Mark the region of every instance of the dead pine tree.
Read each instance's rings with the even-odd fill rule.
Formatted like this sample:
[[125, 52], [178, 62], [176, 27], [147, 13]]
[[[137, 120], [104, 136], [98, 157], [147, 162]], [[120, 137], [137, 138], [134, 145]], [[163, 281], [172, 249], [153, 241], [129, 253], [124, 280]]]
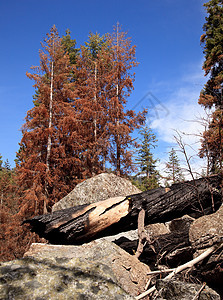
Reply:
[[126, 32], [121, 31], [121, 27], [118, 22], [117, 25], [114, 29], [113, 34], [108, 34], [107, 39], [110, 46], [110, 50], [111, 66], [108, 87], [106, 91], [108, 102], [108, 123], [110, 146], [111, 151], [109, 151], [109, 161], [114, 168], [115, 168], [116, 174], [121, 175], [125, 174], [132, 170], [133, 166], [132, 159], [132, 153], [129, 149], [130, 146], [136, 146], [135, 140], [130, 136], [134, 129], [139, 129], [145, 120], [145, 110], [141, 113], [136, 114], [135, 111], [126, 109], [127, 99], [130, 95], [133, 89], [133, 84], [135, 75], [132, 69], [138, 65], [135, 55], [135, 45], [132, 45], [131, 38], [128, 37]]
[[34, 98], [34, 107], [27, 112], [26, 121], [22, 128], [22, 137], [19, 151], [17, 155], [17, 164], [16, 168], [18, 184], [22, 196], [20, 205], [24, 213], [28, 215], [26, 216], [50, 211], [51, 206], [69, 192], [75, 184], [73, 178], [77, 177], [75, 173], [77, 172], [75, 163], [78, 158], [73, 154], [80, 153], [80, 147], [78, 137], [75, 133], [80, 129], [80, 125], [77, 121], [77, 110], [74, 110], [76, 95], [76, 87], [74, 82], [70, 81], [70, 75], [74, 71], [74, 67], [70, 64], [70, 60], [62, 44], [62, 40], [59, 35], [55, 26], [53, 27], [42, 45], [40, 52], [40, 67], [32, 67], [32, 72], [26, 75], [33, 80], [36, 91]]

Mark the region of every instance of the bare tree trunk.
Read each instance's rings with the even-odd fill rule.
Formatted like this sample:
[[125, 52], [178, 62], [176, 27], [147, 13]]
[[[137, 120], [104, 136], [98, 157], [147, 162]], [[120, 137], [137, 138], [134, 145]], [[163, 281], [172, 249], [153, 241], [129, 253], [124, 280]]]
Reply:
[[104, 153], [103, 158], [103, 162], [102, 169], [104, 173], [106, 170], [106, 157]]
[[[117, 175], [120, 175], [121, 164], [120, 160], [121, 154], [120, 147], [120, 143], [119, 126], [119, 106], [118, 108], [119, 102], [119, 65], [118, 68], [117, 78], [116, 93], [117, 105], [116, 112], [117, 110], [116, 117], [116, 131], [117, 129], [116, 136], [116, 171]], [[117, 23], [117, 59], [117, 63], [119, 59], [118, 55], [119, 41], [119, 30], [118, 26], [119, 24]]]
[[173, 183], [175, 183], [175, 163], [173, 161]]
[[[96, 110], [97, 98], [97, 62], [95, 62], [94, 77], [95, 87], [94, 96], [94, 100], [95, 108]], [[95, 110], [94, 115], [93, 123], [94, 125], [94, 141], [96, 144], [97, 140], [97, 113]]]
[[[222, 177], [223, 175], [223, 155], [222, 150], [223, 146], [222, 135], [222, 129], [223, 115], [222, 117], [223, 111], [223, 101], [222, 86], [221, 89], [221, 95], [220, 108], [220, 112], [221, 116], [220, 119], [219, 132], [220, 148], [219, 154], [220, 156], [220, 173]], [[222, 203], [223, 201], [223, 180], [222, 178], [221, 190], [222, 198]]]
[[[48, 128], [50, 129], [52, 128], [52, 124], [53, 108], [53, 84], [54, 68], [53, 61], [51, 64], [51, 74], [50, 83], [51, 81], [50, 90], [50, 95], [49, 112], [49, 124]], [[47, 145], [47, 154], [46, 159], [47, 173], [49, 170], [49, 162], [51, 151], [51, 147], [52, 143], [51, 138], [51, 133], [49, 133]]]
[[219, 139], [220, 147], [219, 151], [220, 161], [219, 159], [220, 167], [219, 165], [221, 176], [223, 173], [223, 165], [222, 163], [223, 159], [222, 150], [223, 146], [222, 137], [222, 126], [223, 116], [222, 118], [223, 110], [223, 102], [222, 87], [221, 88], [221, 92], [220, 109], [220, 116], [219, 133]]
[[[53, 88], [54, 70], [54, 64], [52, 60], [51, 64], [51, 68], [50, 87], [50, 94], [49, 113], [49, 126], [48, 124], [49, 131], [52, 127], [53, 107]], [[47, 145], [46, 164], [46, 174], [48, 174], [50, 170], [50, 162], [49, 164], [51, 152], [52, 140], [51, 133], [49, 132]], [[47, 180], [45, 182], [45, 194], [46, 198], [49, 196]], [[47, 211], [47, 204], [45, 199], [44, 204], [44, 213], [48, 212]]]
[[3, 207], [3, 196], [4, 194], [2, 190], [1, 197], [0, 206]]
[[[117, 131], [116, 136], [116, 171], [117, 175], [120, 175], [121, 163], [121, 158], [120, 143], [119, 126], [119, 118], [118, 113], [118, 109], [117, 107], [117, 112], [116, 127]], [[119, 86], [117, 83], [117, 100], [118, 98], [118, 94]], [[118, 101], [117, 102], [118, 104]]]

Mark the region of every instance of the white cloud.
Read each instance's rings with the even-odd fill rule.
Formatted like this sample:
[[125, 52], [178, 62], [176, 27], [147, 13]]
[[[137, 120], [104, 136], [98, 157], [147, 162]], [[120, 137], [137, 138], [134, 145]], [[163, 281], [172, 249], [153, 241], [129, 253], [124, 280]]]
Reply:
[[191, 141], [193, 134], [197, 134], [197, 133], [202, 131], [201, 125], [194, 120], [204, 117], [205, 112], [201, 106], [197, 104], [196, 99], [198, 99], [198, 95], [193, 91], [189, 91], [188, 89], [181, 88], [172, 94], [170, 99], [165, 105], [168, 110], [168, 115], [155, 119], [151, 123], [151, 128], [158, 130], [159, 138], [166, 142], [171, 143], [173, 142], [173, 138], [174, 130], [181, 131], [190, 134], [189, 140]]
[[[182, 133], [182, 137], [189, 157], [193, 156], [193, 160], [191, 157], [191, 163], [192, 169], [196, 172], [201, 172], [201, 170], [204, 166], [204, 161], [197, 157], [198, 152], [201, 145], [199, 140], [204, 129], [203, 125], [198, 121], [206, 117], [206, 112], [198, 103], [199, 94], [206, 80], [199, 64], [194, 69], [194, 70], [178, 79], [177, 82], [172, 82], [172, 89], [165, 92], [165, 86], [171, 86], [170, 82], [164, 84], [162, 92], [166, 100], [163, 102], [157, 104], [155, 109], [160, 112], [162, 109], [164, 113], [152, 113], [152, 115], [148, 114], [148, 121], [151, 128], [155, 131], [160, 144], [165, 143], [171, 147], [177, 148], [174, 138], [174, 134], [176, 134], [176, 130]], [[160, 167], [161, 171], [164, 167], [164, 162], [168, 160], [168, 150], [158, 154], [161, 158]], [[184, 158], [178, 151], [180, 160], [184, 161]], [[163, 108], [165, 105], [166, 111]], [[161, 99], [162, 95], [158, 97]], [[159, 87], [161, 89], [160, 84]]]

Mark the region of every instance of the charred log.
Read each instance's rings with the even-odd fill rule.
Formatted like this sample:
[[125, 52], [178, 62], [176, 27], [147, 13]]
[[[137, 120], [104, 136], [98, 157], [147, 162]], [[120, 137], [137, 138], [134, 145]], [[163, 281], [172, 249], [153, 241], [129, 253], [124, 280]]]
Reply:
[[71, 208], [36, 217], [24, 222], [30, 224], [33, 230], [41, 236], [47, 239], [52, 243], [65, 244], [80, 244], [102, 236], [115, 234], [124, 231], [137, 228], [137, 219], [140, 210], [145, 209], [145, 224], [166, 222], [187, 214], [197, 218], [204, 214], [208, 214], [213, 212], [213, 203], [216, 210], [221, 206], [221, 195], [220, 191], [221, 177], [216, 175], [209, 178], [203, 178], [173, 185], [167, 193], [164, 187], [125, 197], [118, 197], [95, 203]]

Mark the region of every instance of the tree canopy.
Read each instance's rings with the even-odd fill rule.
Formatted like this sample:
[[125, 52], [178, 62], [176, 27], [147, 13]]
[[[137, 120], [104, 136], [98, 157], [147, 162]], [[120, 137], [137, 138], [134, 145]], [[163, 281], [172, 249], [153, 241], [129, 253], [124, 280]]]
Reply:
[[127, 98], [133, 88], [134, 75], [130, 70], [137, 65], [135, 58], [135, 46], [131, 46], [131, 40], [118, 27], [113, 34], [102, 35], [90, 33], [88, 41], [78, 51], [75, 40], [71, 39], [70, 31], [66, 31], [66, 35], [60, 39], [56, 26], [53, 26], [42, 44], [42, 50], [40, 50], [40, 67], [32, 67], [32, 71], [26, 75], [33, 80], [36, 91], [34, 107], [27, 112], [26, 121], [22, 128], [22, 138], [17, 156], [17, 180], [22, 194], [21, 207], [28, 212], [28, 216], [50, 211], [52, 205], [72, 190], [77, 183], [84, 179], [104, 171], [106, 162], [119, 174], [125, 174], [132, 169], [132, 154], [128, 148], [135, 143], [131, 136], [132, 131], [143, 124], [145, 112], [136, 114], [133, 110], [126, 110]]
[[222, 90], [223, 86], [223, 6], [221, 0], [212, 0], [203, 5], [206, 7], [207, 14], [206, 21], [203, 27], [204, 33], [201, 37], [201, 42], [203, 46], [203, 51], [205, 59], [203, 66], [205, 72], [205, 76], [208, 76], [208, 80], [200, 94], [199, 103], [206, 108], [211, 108], [211, 120], [209, 125], [203, 136], [202, 148], [200, 152], [201, 157], [206, 156], [209, 161], [209, 171], [212, 173], [222, 171], [223, 150], [223, 141], [222, 137], [223, 133], [223, 94]]

